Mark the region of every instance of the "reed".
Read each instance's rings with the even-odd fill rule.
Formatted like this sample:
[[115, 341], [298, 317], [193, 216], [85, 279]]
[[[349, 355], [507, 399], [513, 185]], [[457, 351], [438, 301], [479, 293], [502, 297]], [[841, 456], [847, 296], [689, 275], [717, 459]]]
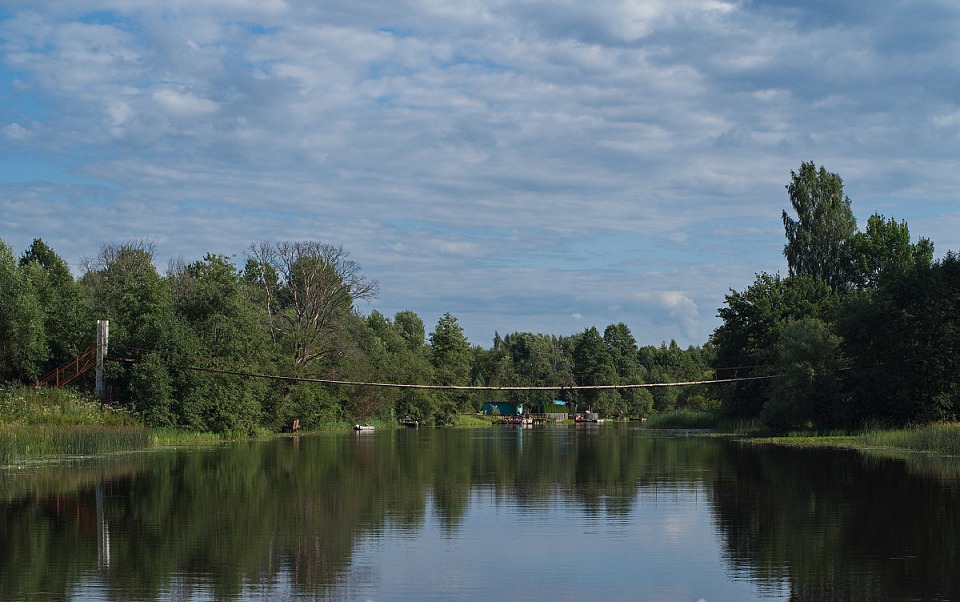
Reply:
[[71, 389], [35, 388], [16, 385], [0, 388], [0, 465], [45, 456], [87, 455], [108, 453], [123, 450], [140, 450], [150, 445], [148, 431], [127, 412], [104, 406], [90, 397]]
[[5, 465], [24, 460], [47, 456], [81, 456], [102, 454], [121, 451], [143, 450], [151, 445], [151, 438], [148, 430], [140, 426], [94, 425], [34, 425], [8, 424], [0, 426], [0, 465]]
[[872, 429], [864, 432], [858, 438], [863, 445], [874, 447], [886, 447], [931, 452], [948, 455], [960, 455], [960, 422], [943, 422], [893, 430]]
[[657, 413], [650, 416], [647, 421], [647, 427], [653, 429], [714, 429], [720, 425], [720, 420], [716, 412], [708, 410], [698, 410], [686, 408]]

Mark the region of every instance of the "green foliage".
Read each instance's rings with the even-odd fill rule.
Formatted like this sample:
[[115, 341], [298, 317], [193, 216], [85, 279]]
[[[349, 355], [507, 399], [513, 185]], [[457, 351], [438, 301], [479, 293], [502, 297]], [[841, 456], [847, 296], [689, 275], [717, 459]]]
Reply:
[[846, 285], [848, 248], [856, 230], [856, 220], [852, 212], [850, 199], [844, 195], [842, 179], [836, 174], [827, 172], [822, 166], [818, 171], [813, 162], [803, 162], [799, 172], [791, 172], [791, 182], [787, 186], [789, 199], [798, 218], [793, 218], [784, 210], [782, 215], [787, 241], [784, 250], [791, 276], [803, 275], [822, 280], [835, 289]]
[[760, 415], [765, 423], [774, 428], [782, 431], [792, 427], [811, 425], [815, 428], [847, 423], [847, 413], [840, 375], [845, 363], [841, 350], [842, 340], [830, 331], [825, 323], [815, 318], [804, 318], [789, 323], [784, 327], [778, 347], [779, 351], [781, 376], [773, 381], [771, 397], [764, 405]]
[[149, 445], [148, 432], [127, 413], [107, 407], [72, 389], [39, 389], [17, 385], [0, 388], [0, 466], [24, 459], [48, 455], [97, 454], [115, 451], [141, 449]]
[[94, 332], [90, 299], [85, 290], [74, 279], [65, 261], [40, 239], [35, 239], [19, 261], [20, 268], [33, 289], [43, 314], [43, 330], [48, 357], [42, 368], [44, 373], [62, 364], [78, 354], [93, 342]]
[[[486, 363], [484, 377], [475, 379], [478, 384], [507, 384], [521, 386], [546, 386], [573, 383], [571, 359], [564, 351], [558, 338], [546, 335], [522, 332], [509, 334], [499, 342], [499, 349], [495, 348], [486, 355], [486, 362], [479, 356], [476, 363]], [[538, 411], [542, 406], [555, 398], [556, 391], [521, 391], [509, 393], [508, 400], [517, 403], [521, 403], [532, 411]]]
[[395, 316], [394, 321], [397, 329], [411, 351], [420, 352], [423, 348], [425, 344], [425, 328], [422, 320], [415, 312], [408, 310], [398, 311]]
[[[167, 276], [174, 291], [177, 314], [185, 321], [184, 327], [173, 331], [179, 333], [177, 347], [202, 357], [218, 358], [218, 362], [227, 362], [234, 371], [255, 372], [265, 363], [268, 337], [260, 325], [260, 315], [256, 307], [249, 302], [248, 286], [234, 267], [224, 256], [208, 255], [202, 260], [172, 271]], [[179, 424], [192, 428], [221, 432], [252, 431], [261, 423], [263, 410], [261, 400], [267, 395], [268, 385], [265, 381], [212, 373], [179, 374], [178, 382], [182, 384], [176, 396], [181, 403]]]
[[652, 429], [716, 429], [722, 423], [722, 416], [714, 411], [689, 408], [681, 408], [668, 411], [655, 413], [649, 417], [646, 426]]
[[102, 405], [89, 396], [70, 388], [51, 389], [47, 388], [40, 389], [21, 385], [0, 386], [0, 424], [43, 425], [55, 426], [70, 425], [93, 425], [116, 426], [137, 424], [133, 417], [122, 410]]
[[[823, 280], [804, 276], [783, 278], [763, 273], [757, 276], [756, 281], [742, 293], [734, 291], [725, 297], [727, 306], [719, 309], [718, 314], [723, 321], [710, 338], [716, 353], [714, 360], [716, 367], [727, 369], [719, 378], [762, 376], [776, 374], [779, 361], [778, 346], [784, 327], [792, 321], [808, 318], [825, 318], [832, 310], [835, 296]], [[736, 417], [757, 416], [769, 396], [769, 387], [765, 381], [744, 381], [729, 387], [724, 393], [724, 408]]]
[[456, 318], [447, 312], [440, 318], [434, 331], [429, 338], [431, 347], [430, 360], [436, 371], [436, 383], [443, 385], [465, 385], [471, 357], [469, 344]]
[[902, 424], [954, 418], [960, 407], [960, 277], [960, 258], [949, 252], [943, 259], [928, 266], [919, 266], [871, 291], [849, 297], [841, 308], [837, 329], [846, 342], [845, 351], [852, 360], [847, 381], [859, 416], [889, 424]]
[[174, 408], [175, 403], [172, 381], [169, 371], [157, 354], [150, 354], [131, 368], [129, 378], [129, 397], [134, 400], [133, 409], [139, 413], [147, 424], [157, 427], [169, 427], [180, 423]]
[[797, 426], [813, 428], [849, 427], [866, 422], [893, 425], [955, 417], [960, 403], [959, 325], [960, 305], [960, 263], [951, 252], [941, 261], [933, 262], [933, 242], [923, 238], [912, 244], [907, 224], [873, 214], [864, 231], [858, 233], [840, 177], [806, 162], [787, 187], [797, 220], [782, 212], [787, 241], [784, 251], [791, 276], [785, 279], [764, 274], [744, 293], [732, 292], [718, 316], [724, 321], [710, 339], [716, 351], [714, 366], [726, 369], [719, 377], [781, 375], [771, 385], [749, 382], [724, 387], [723, 408], [741, 419], [761, 416], [768, 425], [781, 430]]
[[292, 359], [292, 369], [295, 375], [308, 375], [342, 351], [343, 328], [356, 300], [367, 300], [376, 296], [378, 284], [363, 275], [358, 264], [349, 259], [349, 254], [341, 247], [313, 241], [304, 241], [272, 243], [261, 241], [250, 246], [244, 277], [255, 287], [254, 298], [260, 301], [272, 341], [279, 345], [284, 357]]
[[[434, 331], [430, 336], [430, 361], [434, 369], [435, 384], [461, 386], [469, 384], [470, 364], [472, 357], [469, 344], [457, 319], [447, 312], [440, 318]], [[462, 392], [445, 392], [435, 398], [437, 402], [433, 420], [438, 425], [450, 424], [456, 414], [470, 406], [470, 395]]]
[[854, 286], [860, 288], [876, 288], [883, 282], [901, 277], [910, 270], [919, 267], [928, 267], [932, 263], [933, 245], [928, 239], [920, 239], [915, 245], [910, 242], [909, 229], [905, 221], [897, 222], [893, 218], [887, 219], [878, 214], [874, 214], [869, 218], [865, 232], [856, 232], [851, 242], [849, 250], [850, 257], [848, 281]]
[[285, 416], [288, 422], [298, 417], [303, 428], [308, 429], [320, 427], [324, 425], [340, 422], [343, 417], [340, 405], [330, 388], [308, 383], [302, 383], [294, 386], [288, 396], [288, 410]]
[[[571, 338], [571, 350], [572, 368], [576, 385], [617, 385], [617, 374], [613, 359], [608, 350], [607, 344], [596, 327], [590, 327]], [[616, 391], [601, 389], [599, 390], [580, 390], [577, 395], [577, 409], [594, 411], [607, 415], [623, 415], [625, 411], [620, 396]]]
[[[148, 425], [230, 433], [285, 428], [295, 419], [311, 429], [332, 423], [409, 415], [425, 424], [450, 424], [461, 413], [475, 412], [487, 398], [484, 394], [395, 388], [301, 385], [241, 376], [259, 374], [436, 385], [539, 386], [603, 385], [599, 390], [519, 391], [497, 395], [537, 412], [555, 398], [609, 417], [637, 417], [676, 410], [712, 412], [720, 408], [727, 416], [749, 421], [762, 416], [770, 427], [844, 428], [870, 420], [885, 425], [956, 417], [960, 403], [960, 263], [952, 253], [934, 262], [932, 242], [922, 238], [911, 244], [907, 224], [875, 214], [858, 233], [839, 177], [805, 162], [787, 187], [797, 219], [783, 213], [789, 277], [761, 273], [744, 292], [731, 291], [718, 313], [722, 323], [703, 347], [680, 348], [675, 341], [641, 347], [623, 322], [562, 337], [524, 332], [496, 336], [490, 350], [469, 344], [457, 319], [447, 312], [427, 338], [422, 319], [411, 310], [399, 311], [392, 320], [376, 311], [362, 317], [353, 304], [376, 294], [376, 283], [364, 277], [342, 248], [311, 241], [252, 244], [241, 273], [226, 256], [207, 254], [201, 261], [172, 263], [165, 277], [156, 272], [153, 245], [145, 240], [103, 246], [77, 282], [61, 258], [38, 238], [18, 261], [0, 240], [0, 382], [27, 382], [90, 345], [95, 317], [111, 320], [111, 355], [126, 361], [107, 363], [107, 378], [119, 404], [136, 412]], [[622, 388], [629, 385], [780, 375], [779, 379], [713, 386]]]
[[935, 423], [904, 429], [891, 430], [871, 429], [859, 435], [856, 439], [859, 444], [878, 447], [890, 447], [900, 449], [908, 449], [954, 456], [960, 456], [960, 423], [954, 422]]
[[[659, 347], [645, 346], [639, 349], [639, 361], [649, 383], [663, 383], [690, 382], [713, 379], [713, 372], [710, 364], [713, 353], [713, 347], [702, 348], [690, 347], [683, 351], [675, 341], [671, 340], [669, 345], [663, 343]], [[705, 405], [716, 405], [717, 401], [711, 397], [713, 392], [700, 386], [685, 386], [681, 387], [657, 387], [650, 390], [653, 400], [653, 407], [658, 411], [666, 411], [675, 408], [691, 407], [695, 409]]]
[[44, 366], [50, 355], [46, 340], [43, 308], [37, 289], [40, 272], [34, 265], [22, 270], [18, 265], [9, 247], [0, 239], [0, 380], [30, 381], [41, 375]]

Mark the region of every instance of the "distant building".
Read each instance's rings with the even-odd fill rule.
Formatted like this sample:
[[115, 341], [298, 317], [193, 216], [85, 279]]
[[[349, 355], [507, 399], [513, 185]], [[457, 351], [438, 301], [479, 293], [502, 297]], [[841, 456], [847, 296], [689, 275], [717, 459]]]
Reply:
[[507, 402], [492, 401], [490, 402], [484, 402], [482, 406], [482, 413], [486, 415], [515, 416], [523, 414], [523, 403]]

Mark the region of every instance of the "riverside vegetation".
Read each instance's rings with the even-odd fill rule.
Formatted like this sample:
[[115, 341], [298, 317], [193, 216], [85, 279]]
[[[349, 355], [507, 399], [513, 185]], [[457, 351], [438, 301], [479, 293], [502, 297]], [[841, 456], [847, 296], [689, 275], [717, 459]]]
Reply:
[[[859, 231], [840, 176], [810, 162], [792, 174], [786, 192], [793, 212], [783, 211], [787, 275], [760, 273], [745, 291], [731, 290], [717, 313], [722, 322], [704, 345], [681, 348], [674, 342], [640, 346], [625, 322], [564, 336], [519, 332], [495, 336], [491, 349], [469, 344], [457, 319], [447, 312], [429, 334], [417, 313], [402, 310], [392, 317], [360, 311], [359, 302], [373, 298], [379, 290], [342, 247], [312, 241], [252, 243], [240, 261], [211, 253], [196, 261], [174, 260], [162, 274], [155, 266], [155, 248], [147, 240], [103, 245], [75, 278], [64, 260], [39, 238], [19, 257], [0, 239], [0, 383], [26, 385], [90, 345], [96, 318], [111, 320], [111, 359], [107, 365], [111, 410], [101, 418], [109, 424], [75, 424], [76, 428], [218, 433], [232, 436], [283, 431], [296, 418], [305, 429], [321, 429], [358, 420], [392, 423], [394, 416], [409, 415], [424, 424], [446, 425], [478, 410], [488, 394], [340, 386], [247, 377], [237, 373], [441, 385], [623, 385], [762, 376], [773, 378], [716, 385], [608, 390], [564, 390], [560, 398], [570, 407], [625, 419], [649, 416], [651, 425], [697, 427], [747, 424], [769, 433], [812, 432], [864, 433], [866, 445], [882, 435], [897, 446], [928, 445], [954, 454], [960, 392], [960, 259], [952, 251], [935, 260], [933, 242], [922, 237], [913, 243], [906, 223], [874, 213]], [[535, 411], [554, 401], [554, 392], [505, 392], [497, 396]], [[24, 418], [9, 419], [5, 410], [0, 438], [22, 437]], [[79, 391], [93, 388], [89, 377], [76, 381]], [[24, 397], [6, 390], [5, 405]], [[53, 397], [48, 406], [68, 406]]]

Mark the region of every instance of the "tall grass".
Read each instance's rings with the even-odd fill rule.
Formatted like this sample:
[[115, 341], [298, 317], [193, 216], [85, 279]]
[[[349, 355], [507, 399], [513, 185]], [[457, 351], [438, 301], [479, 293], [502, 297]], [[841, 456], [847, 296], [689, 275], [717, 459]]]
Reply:
[[687, 408], [682, 408], [654, 414], [647, 418], [647, 427], [654, 429], [716, 429], [720, 424], [720, 418], [716, 412], [711, 410], [699, 410]]
[[875, 447], [888, 447], [932, 452], [949, 455], [960, 455], [960, 423], [953, 422], [949, 423], [936, 423], [904, 429], [890, 430], [873, 429], [866, 431], [858, 437], [862, 444]]
[[91, 397], [70, 389], [36, 388], [17, 385], [0, 388], [0, 424], [61, 425], [127, 425], [136, 424], [136, 420], [125, 411], [104, 406]]
[[918, 451], [950, 456], [960, 456], [960, 422], [934, 423], [898, 429], [885, 429], [878, 427], [868, 427], [858, 433], [848, 433], [840, 431], [823, 432], [811, 431], [795, 431], [786, 436], [753, 436], [746, 439], [755, 443], [770, 443], [798, 447], [834, 447], [858, 449], [868, 448], [889, 450]]
[[6, 465], [23, 459], [54, 455], [92, 455], [124, 450], [137, 450], [150, 446], [149, 432], [126, 412], [101, 406], [98, 402], [80, 393], [67, 389], [37, 389], [20, 386], [0, 387], [0, 465]]
[[50, 456], [94, 455], [120, 451], [145, 449], [151, 445], [150, 433], [144, 428], [137, 426], [77, 425], [35, 425], [28, 427], [17, 425], [1, 425], [0, 430], [0, 465], [6, 465], [23, 459]]

